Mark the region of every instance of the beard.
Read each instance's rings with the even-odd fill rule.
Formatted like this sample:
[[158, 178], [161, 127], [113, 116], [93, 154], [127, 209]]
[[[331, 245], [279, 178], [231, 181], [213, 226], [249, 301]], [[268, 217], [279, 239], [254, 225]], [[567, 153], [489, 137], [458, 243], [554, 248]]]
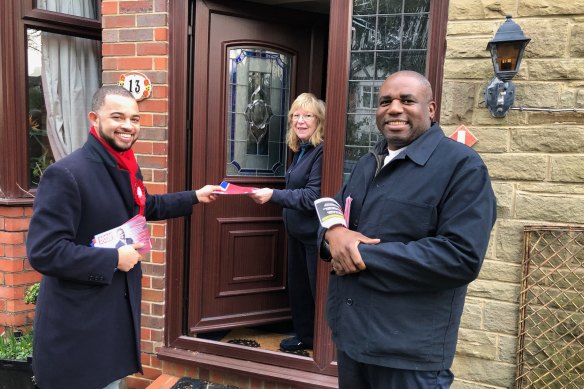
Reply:
[[116, 143], [116, 139], [112, 136], [107, 135], [103, 130], [101, 123], [98, 127], [97, 131], [101, 139], [105, 142], [114, 150], [118, 152], [123, 152], [129, 150], [133, 145], [136, 141], [138, 139], [134, 139], [130, 145], [129, 146], [123, 145], [125, 146], [121, 146]]

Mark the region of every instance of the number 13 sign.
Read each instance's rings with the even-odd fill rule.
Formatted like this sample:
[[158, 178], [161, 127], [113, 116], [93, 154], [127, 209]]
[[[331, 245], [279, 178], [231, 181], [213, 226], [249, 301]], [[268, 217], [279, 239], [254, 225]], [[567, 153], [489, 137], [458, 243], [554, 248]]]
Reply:
[[131, 73], [126, 73], [121, 76], [117, 84], [130, 91], [136, 100], [139, 101], [144, 99], [150, 97], [151, 93], [152, 87], [151, 83], [147, 76], [141, 73], [135, 72], [129, 72]]

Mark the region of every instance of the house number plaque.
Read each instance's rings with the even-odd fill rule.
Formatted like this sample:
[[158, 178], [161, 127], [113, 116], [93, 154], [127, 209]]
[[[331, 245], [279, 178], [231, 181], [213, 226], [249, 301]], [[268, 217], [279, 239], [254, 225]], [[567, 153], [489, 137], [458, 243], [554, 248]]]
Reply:
[[126, 73], [120, 76], [118, 84], [128, 90], [134, 97], [138, 101], [151, 97], [152, 87], [151, 82], [147, 76], [141, 73], [135, 72], [129, 72], [131, 73]]

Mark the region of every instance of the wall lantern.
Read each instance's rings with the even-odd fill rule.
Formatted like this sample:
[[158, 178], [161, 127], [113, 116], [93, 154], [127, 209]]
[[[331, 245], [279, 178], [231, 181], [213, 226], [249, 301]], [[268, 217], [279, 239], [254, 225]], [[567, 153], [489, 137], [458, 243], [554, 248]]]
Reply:
[[498, 29], [493, 39], [489, 42], [487, 47], [491, 52], [492, 59], [495, 76], [491, 81], [485, 91], [485, 102], [493, 117], [505, 117], [514, 100], [515, 94], [515, 87], [512, 83], [511, 80], [519, 71], [524, 50], [530, 40], [524, 35], [520, 26], [513, 21], [511, 16], [506, 16], [506, 20]]

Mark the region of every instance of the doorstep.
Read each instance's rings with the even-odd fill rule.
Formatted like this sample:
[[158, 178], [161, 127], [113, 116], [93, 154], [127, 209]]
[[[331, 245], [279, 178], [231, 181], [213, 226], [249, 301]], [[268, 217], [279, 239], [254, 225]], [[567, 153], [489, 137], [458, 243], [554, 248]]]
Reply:
[[172, 376], [167, 374], [162, 374], [145, 389], [170, 389], [179, 379], [179, 377]]

